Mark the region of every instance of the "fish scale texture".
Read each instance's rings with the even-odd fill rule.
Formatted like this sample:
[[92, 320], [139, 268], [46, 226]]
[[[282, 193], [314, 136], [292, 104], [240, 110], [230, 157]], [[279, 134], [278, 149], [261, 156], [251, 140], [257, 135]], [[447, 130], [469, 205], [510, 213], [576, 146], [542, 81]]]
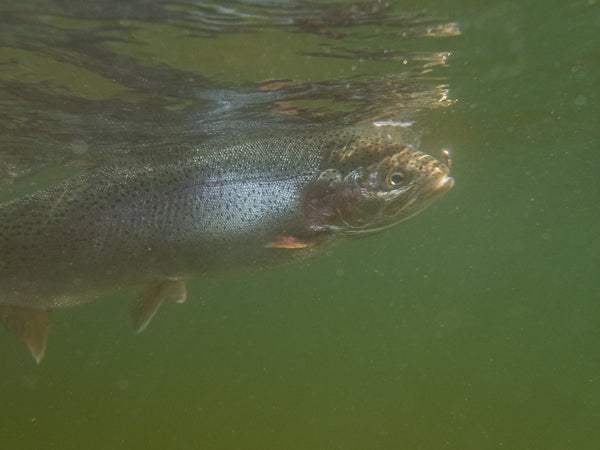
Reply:
[[[30, 195], [0, 205], [0, 304], [45, 309], [70, 306], [91, 300], [103, 292], [162, 279], [178, 279], [207, 274], [258, 270], [311, 256], [333, 237], [343, 232], [360, 233], [388, 226], [414, 214], [433, 198], [448, 170], [432, 158], [390, 138], [358, 127], [340, 130], [243, 141], [219, 139], [197, 148], [179, 149], [166, 148], [151, 152], [148, 148], [129, 149], [80, 175]], [[387, 185], [390, 173], [404, 168], [412, 173], [406, 172], [406, 187]], [[444, 192], [452, 185], [445, 182]]]

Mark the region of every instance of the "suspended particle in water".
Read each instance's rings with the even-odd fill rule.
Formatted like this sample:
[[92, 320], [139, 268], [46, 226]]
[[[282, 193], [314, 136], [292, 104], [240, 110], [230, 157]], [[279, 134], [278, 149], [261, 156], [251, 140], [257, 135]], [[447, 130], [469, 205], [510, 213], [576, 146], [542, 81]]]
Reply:
[[575, 105], [579, 106], [583, 106], [587, 103], [587, 99], [586, 96], [582, 95], [580, 95], [576, 97], [574, 101]]

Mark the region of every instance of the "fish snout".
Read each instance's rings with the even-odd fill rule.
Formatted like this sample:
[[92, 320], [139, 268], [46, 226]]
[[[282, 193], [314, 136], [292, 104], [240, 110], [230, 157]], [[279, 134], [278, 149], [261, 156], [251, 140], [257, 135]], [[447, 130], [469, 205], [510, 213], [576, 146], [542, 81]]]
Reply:
[[450, 190], [453, 186], [455, 182], [453, 178], [447, 175], [444, 175], [438, 179], [437, 184], [434, 185], [434, 190], [435, 190], [441, 194], [446, 192]]

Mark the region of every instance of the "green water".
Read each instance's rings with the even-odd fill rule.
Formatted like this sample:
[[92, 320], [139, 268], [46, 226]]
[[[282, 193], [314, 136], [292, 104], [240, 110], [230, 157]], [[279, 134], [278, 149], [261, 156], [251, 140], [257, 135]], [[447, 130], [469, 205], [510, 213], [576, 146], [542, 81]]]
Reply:
[[[600, 317], [598, 176], [599, 148], [600, 10], [596, 1], [492, 2], [438, 0], [427, 3], [426, 15], [458, 23], [462, 35], [410, 40], [396, 47], [424, 51], [452, 51], [447, 67], [439, 71], [456, 102], [451, 107], [427, 109], [417, 117], [424, 151], [453, 150], [455, 187], [439, 202], [417, 217], [379, 235], [338, 246], [329, 253], [308, 262], [248, 276], [191, 281], [186, 305], [165, 305], [145, 333], [133, 335], [126, 310], [133, 291], [105, 298], [84, 307], [56, 312], [44, 363], [37, 367], [18, 340], [0, 329], [0, 447], [30, 449], [198, 449], [600, 449]], [[333, 39], [318, 33], [294, 33], [284, 28], [258, 28], [244, 34], [221, 34], [189, 41], [184, 27], [142, 23], [134, 37], [117, 48], [119, 53], [140, 58], [152, 67], [174, 66], [230, 87], [273, 78], [291, 78], [301, 83], [350, 77], [357, 61], [303, 56], [299, 49], [315, 51]], [[10, 46], [23, 37], [2, 34], [1, 58], [21, 61], [22, 78], [34, 84], [55, 76], [80, 97], [97, 101], [141, 95], [108, 79], [100, 79], [90, 65], [88, 76], [74, 63], [39, 54], [28, 57]], [[377, 48], [390, 44], [377, 24], [366, 24], [351, 44]], [[4, 197], [36, 188], [37, 178], [1, 184]], [[403, 63], [366, 61], [362, 74], [393, 73]], [[94, 21], [62, 18], [61, 27], [77, 29], [96, 26]], [[423, 2], [409, 1], [393, 7], [393, 11], [422, 11]], [[189, 55], [201, 42], [206, 46], [200, 60]], [[187, 106], [171, 92], [173, 110]], [[39, 19], [56, 25], [60, 14]], [[39, 177], [52, 178], [47, 165]]]

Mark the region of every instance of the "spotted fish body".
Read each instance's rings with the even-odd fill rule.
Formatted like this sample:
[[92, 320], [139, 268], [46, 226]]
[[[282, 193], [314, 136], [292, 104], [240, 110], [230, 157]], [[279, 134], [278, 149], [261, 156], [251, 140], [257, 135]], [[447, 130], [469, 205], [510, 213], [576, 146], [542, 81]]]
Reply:
[[159, 153], [130, 152], [110, 165], [104, 165], [26, 197], [0, 205], [0, 322], [24, 340], [38, 361], [43, 357], [51, 310], [71, 306], [94, 299], [103, 293], [134, 285], [147, 286], [133, 304], [134, 327], [143, 329], [166, 297], [182, 302], [186, 298], [184, 279], [204, 274], [257, 270], [311, 256], [341, 236], [365, 234], [391, 225], [417, 213], [453, 185], [447, 166], [384, 133], [361, 127], [314, 134], [299, 134], [184, 150], [169, 149]]

